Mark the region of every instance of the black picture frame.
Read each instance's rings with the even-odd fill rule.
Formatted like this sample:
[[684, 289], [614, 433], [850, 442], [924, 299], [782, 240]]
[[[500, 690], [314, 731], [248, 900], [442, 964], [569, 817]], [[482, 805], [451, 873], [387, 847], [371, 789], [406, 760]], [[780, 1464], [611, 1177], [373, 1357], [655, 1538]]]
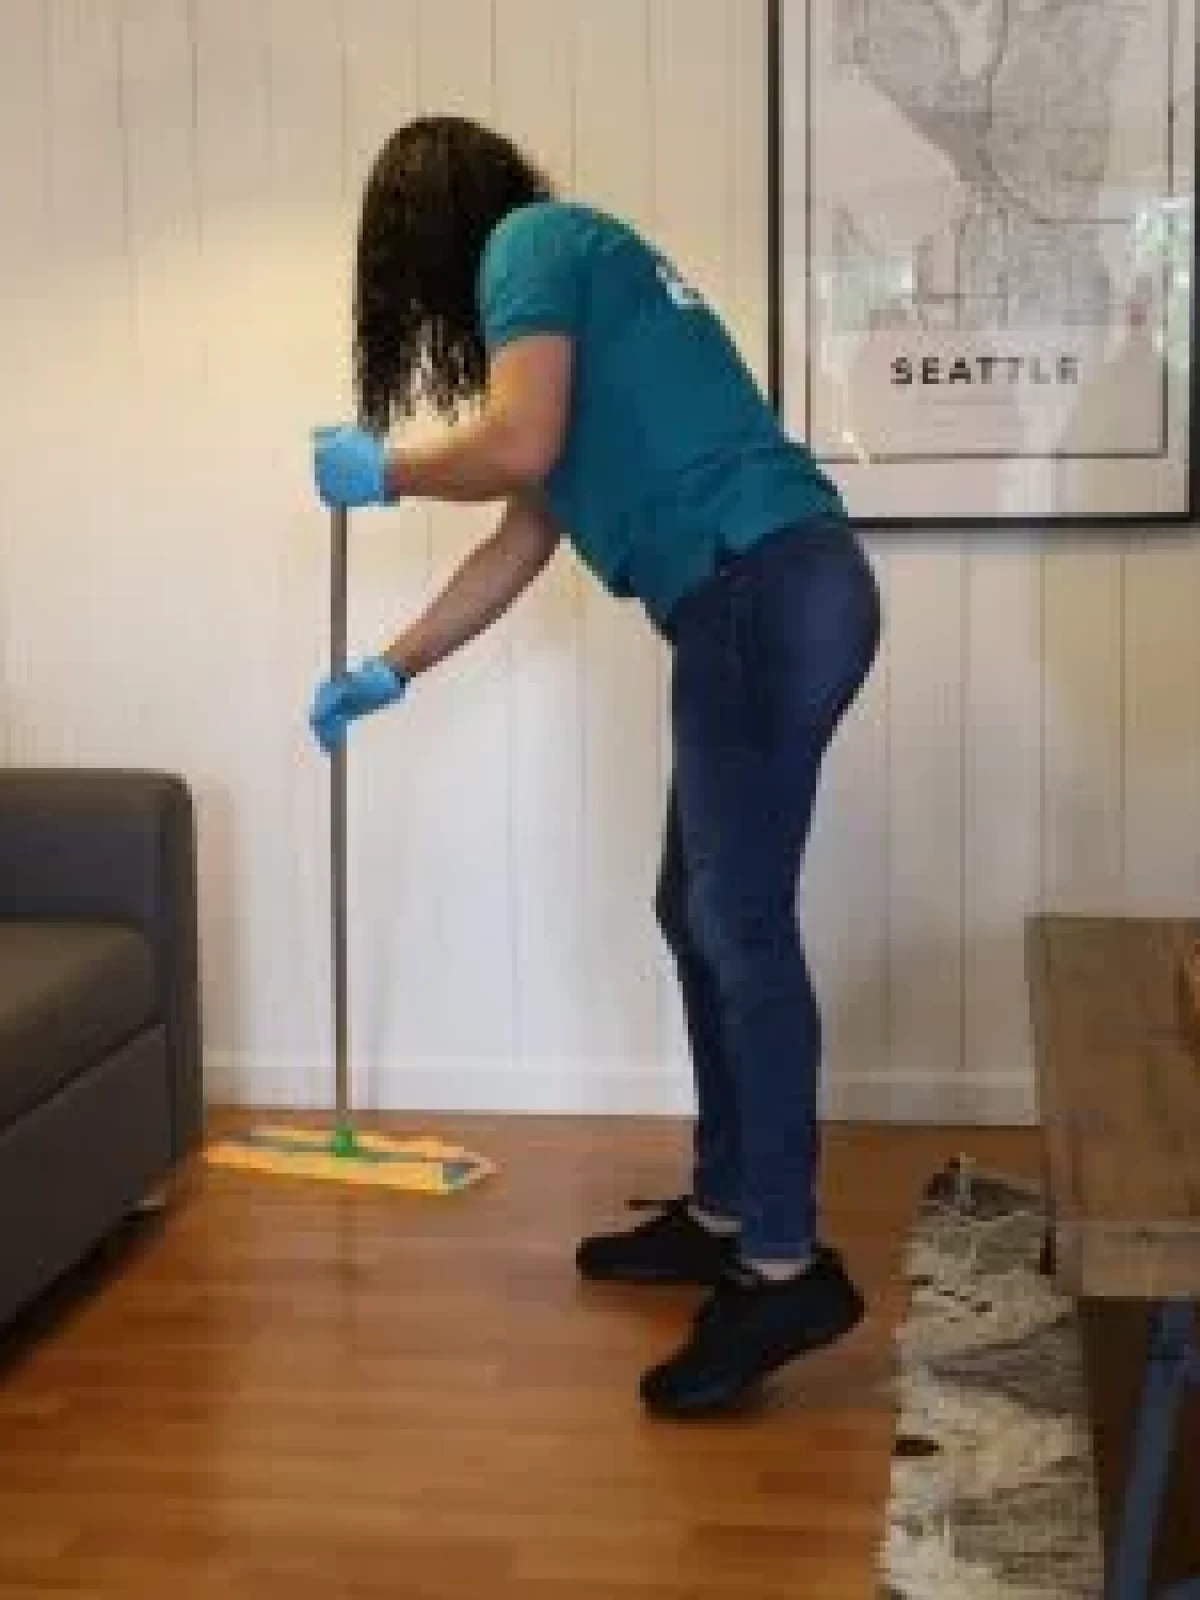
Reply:
[[[1183, 466], [1186, 504], [1178, 507], [1079, 513], [1047, 511], [1031, 513], [959, 514], [951, 507], [943, 514], [863, 514], [848, 506], [854, 524], [865, 530], [925, 530], [945, 532], [997, 529], [1187, 529], [1195, 524], [1200, 506], [1200, 363], [1196, 346], [1197, 308], [1200, 297], [1200, 228], [1197, 224], [1197, 187], [1200, 182], [1200, 117], [1192, 113], [1191, 244], [1189, 259], [1186, 462]], [[814, 4], [836, 5], [839, 0], [766, 0], [767, 78], [768, 387], [771, 404], [785, 426], [788, 422], [789, 373], [787, 369], [785, 309], [784, 208], [785, 173], [788, 156], [784, 131], [785, 75], [784, 46], [785, 11], [796, 8], [810, 15]], [[1200, 16], [1194, 26], [1197, 61], [1196, 83], [1200, 83]], [[1199, 0], [1169, 0], [1170, 5], [1189, 4], [1195, 17]], [[830, 461], [828, 469], [836, 481], [837, 465]], [[1106, 4], [1109, 0], [1091, 0], [1094, 5]]]

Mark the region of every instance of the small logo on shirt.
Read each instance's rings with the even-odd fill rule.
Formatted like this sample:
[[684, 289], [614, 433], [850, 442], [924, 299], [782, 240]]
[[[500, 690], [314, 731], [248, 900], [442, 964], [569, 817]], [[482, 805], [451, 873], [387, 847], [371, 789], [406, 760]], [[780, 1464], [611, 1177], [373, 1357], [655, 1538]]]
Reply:
[[704, 305], [701, 295], [681, 277], [675, 268], [667, 262], [660, 260], [657, 267], [657, 274], [669, 297], [676, 306], [682, 309], [699, 309]]

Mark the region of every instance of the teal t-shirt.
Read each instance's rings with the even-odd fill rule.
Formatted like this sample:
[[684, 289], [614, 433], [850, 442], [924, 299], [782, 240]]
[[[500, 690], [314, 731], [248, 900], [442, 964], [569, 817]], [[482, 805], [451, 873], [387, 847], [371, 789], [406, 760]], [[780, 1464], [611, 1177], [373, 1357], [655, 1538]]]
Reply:
[[521, 336], [560, 332], [574, 340], [572, 405], [564, 451], [544, 484], [548, 508], [587, 566], [614, 594], [637, 597], [656, 621], [663, 621], [680, 597], [712, 570], [716, 550], [740, 551], [787, 524], [845, 515], [840, 498], [807, 449], [786, 435], [717, 316], [664, 258], [624, 223], [581, 204], [554, 201], [525, 206], [509, 214], [493, 231], [481, 262], [478, 299], [485, 342], [490, 352]]

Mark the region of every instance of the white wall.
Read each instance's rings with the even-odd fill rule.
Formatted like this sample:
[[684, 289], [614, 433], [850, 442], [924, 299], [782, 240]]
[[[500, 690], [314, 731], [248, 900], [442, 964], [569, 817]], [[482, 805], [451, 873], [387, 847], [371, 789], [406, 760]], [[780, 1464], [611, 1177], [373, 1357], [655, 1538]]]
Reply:
[[[199, 802], [206, 1025], [212, 1093], [241, 1100], [328, 1103], [327, 779], [303, 718], [325, 652], [327, 529], [308, 482], [308, 427], [348, 412], [348, 274], [355, 208], [366, 165], [384, 134], [417, 109], [464, 109], [529, 141], [564, 183], [646, 224], [721, 305], [758, 372], [765, 368], [765, 115], [762, 10], [741, 0], [0, 0], [0, 543], [4, 678], [2, 756], [10, 762], [162, 764], [187, 774]], [[1195, 911], [1200, 891], [1200, 556], [1191, 540], [1071, 537], [890, 537], [872, 544], [889, 610], [886, 654], [829, 767], [804, 898], [830, 1029], [827, 1100], [834, 1111], [902, 1117], [1022, 1117], [1031, 1107], [1019, 919], [1031, 905]], [[606, 601], [565, 556], [509, 622], [355, 739], [352, 763], [352, 988], [356, 1097], [372, 1105], [646, 1109], [688, 1104], [683, 1029], [649, 912], [667, 761], [663, 656], [634, 611]], [[408, 508], [353, 526], [353, 648], [373, 648], [418, 605], [490, 520], [487, 513]]]

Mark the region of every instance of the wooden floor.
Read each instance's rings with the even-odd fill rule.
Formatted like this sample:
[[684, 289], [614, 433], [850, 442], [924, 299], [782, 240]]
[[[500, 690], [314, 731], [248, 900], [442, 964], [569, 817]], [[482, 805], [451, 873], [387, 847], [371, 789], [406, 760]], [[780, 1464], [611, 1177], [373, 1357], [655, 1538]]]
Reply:
[[825, 1158], [826, 1229], [871, 1297], [869, 1320], [841, 1346], [791, 1369], [754, 1417], [685, 1427], [647, 1421], [635, 1395], [638, 1373], [677, 1344], [696, 1295], [580, 1285], [570, 1259], [579, 1232], [621, 1217], [626, 1196], [678, 1188], [683, 1135], [669, 1124], [430, 1119], [421, 1127], [461, 1138], [502, 1163], [500, 1176], [456, 1199], [423, 1199], [200, 1170], [166, 1216], [110, 1252], [0, 1347], [0, 1596], [329, 1600], [710, 1600], [868, 1600], [885, 1502], [892, 1434], [891, 1331], [905, 1304], [897, 1272], [918, 1189], [933, 1165], [960, 1149], [1032, 1174], [1038, 1157], [1032, 1135], [829, 1130]]

